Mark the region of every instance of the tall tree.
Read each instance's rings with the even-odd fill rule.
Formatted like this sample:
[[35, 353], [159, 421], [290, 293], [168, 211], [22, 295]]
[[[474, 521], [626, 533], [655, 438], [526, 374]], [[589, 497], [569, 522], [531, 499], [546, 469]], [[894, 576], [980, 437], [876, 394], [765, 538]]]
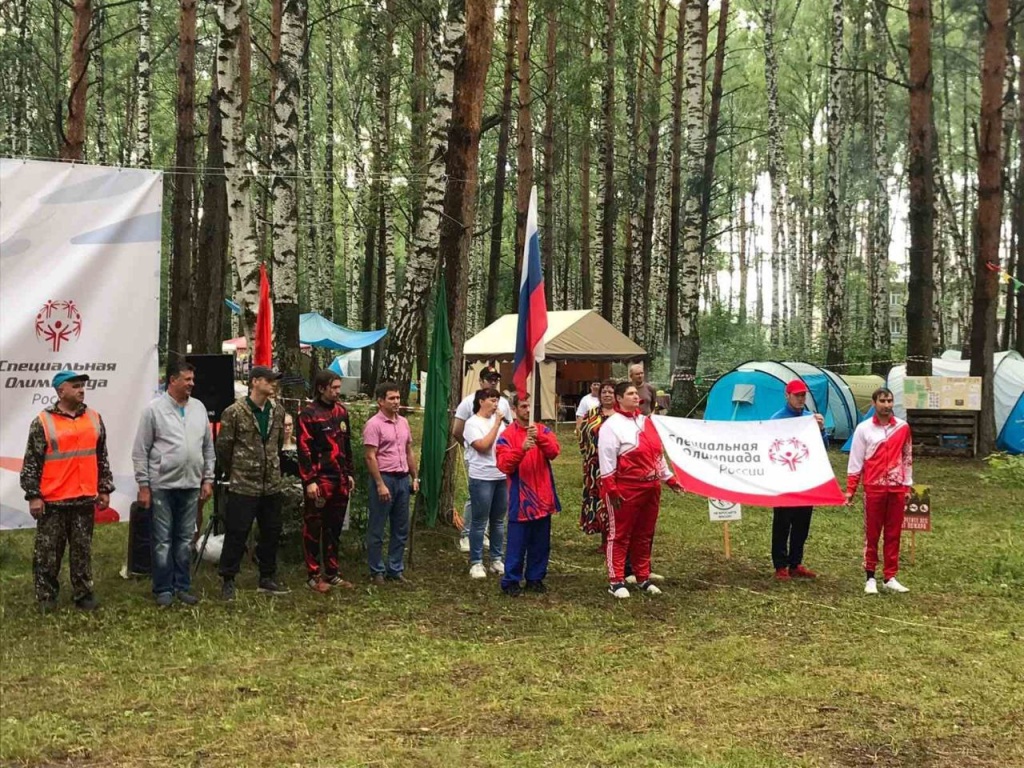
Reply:
[[911, 0], [908, 4], [909, 38], [909, 83], [910, 93], [909, 124], [910, 128], [908, 169], [909, 183], [909, 223], [910, 235], [908, 292], [906, 308], [907, 348], [907, 374], [912, 375], [930, 375], [933, 349], [934, 227], [934, 206], [932, 94], [933, 84], [931, 61], [931, 0]]
[[886, 133], [887, 101], [887, 6], [884, 0], [872, 0], [871, 7], [873, 65], [875, 76], [870, 80], [871, 94], [871, 133], [870, 148], [875, 172], [870, 201], [870, 251], [868, 262], [872, 364], [872, 373], [882, 376], [887, 375], [891, 358], [891, 342], [889, 320], [889, 262], [888, 255], [890, 240], [888, 179], [890, 172]]
[[516, 58], [516, 44], [518, 33], [517, 12], [517, 0], [508, 0], [505, 17], [506, 31], [504, 69], [500, 113], [500, 120], [495, 163], [494, 193], [492, 199], [492, 212], [484, 323], [488, 325], [497, 319], [501, 265], [508, 151], [511, 120], [511, 97]]
[[62, 160], [82, 161], [85, 141], [88, 79], [88, 68], [90, 52], [89, 42], [92, 13], [92, 0], [73, 0], [73, 24], [69, 86], [70, 93], [67, 104], [67, 117], [60, 154]]
[[321, 254], [319, 258], [323, 268], [319, 292], [321, 306], [319, 310], [329, 319], [334, 318], [334, 285], [336, 248], [335, 173], [334, 139], [335, 133], [335, 86], [334, 63], [334, 13], [332, 0], [324, 0], [323, 9], [325, 29], [324, 38], [324, 137], [324, 185], [322, 214], [323, 236], [320, 244]]
[[826, 364], [830, 366], [841, 366], [844, 360], [843, 335], [843, 284], [840, 195], [840, 157], [843, 133], [842, 114], [842, 101], [845, 77], [842, 69], [844, 17], [843, 0], [832, 0], [830, 60], [827, 117], [827, 165], [825, 210], [826, 236], [824, 265], [825, 281], [825, 304]]
[[978, 130], [978, 169], [977, 248], [973, 298], [970, 375], [983, 377], [982, 406], [979, 421], [978, 450], [983, 456], [991, 453], [995, 446], [994, 393], [993, 356], [995, 341], [996, 308], [998, 303], [998, 279], [1003, 197], [1002, 162], [1002, 133], [1003, 83], [1007, 52], [1008, 0], [988, 0], [985, 15], [986, 30], [981, 78], [981, 112]]
[[685, 416], [697, 404], [696, 375], [700, 348], [699, 325], [699, 305], [702, 263], [701, 222], [701, 202], [703, 194], [705, 142], [703, 104], [705, 29], [701, 20], [708, 0], [689, 0], [685, 12], [685, 84], [684, 89], [687, 133], [686, 150], [686, 186], [682, 230], [682, 248], [680, 270], [680, 331], [677, 357], [672, 377], [672, 401], [671, 410], [674, 415]]
[[[530, 75], [530, 42], [529, 0], [518, 0], [517, 51], [518, 91], [517, 152], [517, 193], [514, 279], [511, 281], [512, 305], [516, 305], [519, 277], [521, 273], [529, 199], [534, 182], [532, 98]], [[453, 292], [449, 289], [449, 302], [453, 300]], [[455, 317], [451, 311], [448, 316]]]
[[152, 0], [138, 0], [138, 14], [139, 40], [136, 63], [137, 93], [137, 114], [135, 160], [137, 165], [146, 168], [152, 166], [152, 148], [150, 131], [151, 73], [150, 60]]
[[[1024, 60], [1018, 60], [1018, 79], [1017, 93], [1018, 171], [1016, 186], [1015, 219], [1018, 225], [1016, 245], [1017, 252], [1016, 277], [1019, 282], [1024, 283]], [[1018, 292], [1017, 297], [1015, 343], [1017, 351], [1024, 356], [1024, 296]], [[1018, 36], [1020, 50], [1024, 50], [1024, 19], [1020, 23]]]
[[182, 353], [186, 351], [190, 336], [191, 305], [192, 299], [191, 281], [193, 270], [193, 201], [195, 180], [192, 169], [196, 166], [194, 117], [196, 29], [197, 25], [196, 0], [179, 0], [175, 165], [178, 173], [172, 178], [173, 188], [171, 219], [172, 223], [172, 245], [169, 305], [168, 348]]
[[553, 266], [555, 245], [555, 209], [557, 204], [554, 181], [557, 170], [557, 163], [555, 147], [555, 115], [557, 103], [556, 90], [556, 44], [558, 31], [557, 12], [557, 3], [552, 0], [548, 0], [545, 16], [546, 26], [545, 69], [545, 109], [543, 147], [544, 173], [543, 177], [544, 193], [544, 202], [542, 242], [542, 257], [546, 299], [546, 306], [554, 307], [552, 298], [554, 286]]
[[615, 178], [615, 124], [616, 24], [616, 0], [606, 0], [605, 35], [605, 74], [603, 86], [603, 138], [601, 147], [602, 157], [602, 204], [601, 313], [603, 318], [609, 322], [614, 320], [615, 286], [615, 259], [614, 254], [616, 211]]
[[672, 97], [672, 116], [671, 135], [668, 267], [668, 288], [666, 302], [667, 330], [666, 337], [670, 358], [670, 369], [674, 370], [678, 353], [679, 331], [679, 260], [681, 240], [682, 186], [681, 180], [683, 161], [682, 129], [683, 125], [682, 109], [683, 105], [684, 42], [686, 11], [686, 3], [682, 2], [678, 8], [675, 43], [675, 55]]
[[777, 0], [767, 0], [763, 8], [765, 73], [768, 119], [768, 168], [771, 191], [771, 247], [772, 299], [770, 341], [773, 346], [779, 346], [781, 339], [780, 309], [781, 305], [780, 266], [784, 257], [782, 231], [784, 201], [782, 192], [785, 172], [783, 145], [783, 130], [779, 104], [778, 69], [778, 60], [775, 47]]
[[[591, 266], [591, 231], [590, 227], [591, 179], [592, 103], [591, 85], [593, 41], [592, 35], [593, 13], [593, 0], [585, 0], [585, 25], [583, 37], [584, 55], [584, 83], [581, 106], [582, 118], [582, 130], [580, 140], [580, 257], [581, 308], [595, 309], [593, 277]], [[566, 149], [567, 155], [569, 146], [567, 142]]]
[[[106, 165], [109, 160], [109, 148], [108, 123], [106, 105], [106, 55], [104, 49], [104, 37], [106, 29], [107, 9], [101, 5], [96, 11], [92, 34], [95, 41], [93, 48], [93, 53], [95, 57], [95, 112], [96, 116], [95, 129], [96, 161], [100, 164]], [[22, 77], [21, 68], [19, 65], [18, 78]], [[17, 135], [17, 126], [15, 126], [13, 135]]]

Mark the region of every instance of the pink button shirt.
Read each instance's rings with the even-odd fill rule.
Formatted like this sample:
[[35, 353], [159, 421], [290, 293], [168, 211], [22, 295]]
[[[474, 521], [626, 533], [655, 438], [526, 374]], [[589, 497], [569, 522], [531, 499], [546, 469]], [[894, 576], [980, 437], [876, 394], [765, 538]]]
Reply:
[[407, 420], [399, 415], [393, 420], [388, 419], [379, 409], [376, 414], [368, 420], [363, 429], [363, 444], [377, 449], [377, 459], [379, 471], [383, 473], [408, 473], [407, 448], [412, 441], [411, 431]]

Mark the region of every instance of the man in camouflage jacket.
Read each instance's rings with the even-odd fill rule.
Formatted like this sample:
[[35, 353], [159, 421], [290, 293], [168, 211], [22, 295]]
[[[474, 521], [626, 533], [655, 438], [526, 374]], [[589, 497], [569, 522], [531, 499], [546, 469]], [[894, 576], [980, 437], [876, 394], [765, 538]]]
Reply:
[[216, 443], [216, 452], [221, 471], [230, 480], [225, 516], [225, 537], [219, 568], [223, 581], [222, 598], [233, 601], [235, 593], [234, 579], [239, 571], [248, 536], [254, 520], [258, 522], [259, 533], [256, 550], [260, 573], [258, 591], [271, 594], [283, 594], [289, 592], [276, 577], [277, 553], [281, 530], [282, 482], [280, 463], [280, 452], [283, 444], [285, 408], [271, 400], [281, 374], [262, 366], [254, 366], [250, 373], [250, 393], [224, 410]]
[[[41, 611], [50, 612], [55, 608], [59, 590], [59, 575], [65, 547], [69, 547], [70, 561], [69, 568], [73, 600], [79, 609], [92, 610], [99, 606], [94, 597], [91, 567], [91, 548], [95, 511], [107, 509], [114, 486], [107, 452], [105, 427], [99, 414], [84, 405], [86, 375], [64, 370], [55, 376], [53, 384], [59, 400], [31, 422], [20, 479], [31, 514], [37, 521], [33, 566], [35, 592]], [[52, 461], [95, 461], [97, 471], [95, 495], [92, 491], [91, 478], [77, 486], [67, 481], [54, 490], [44, 489], [44, 472], [48, 458]], [[84, 429], [81, 445], [70, 446], [86, 456], [57, 459], [67, 448], [61, 445], [61, 427], [66, 419], [76, 423], [80, 418], [94, 425]], [[48, 435], [43, 423], [44, 418], [58, 429], [57, 435]]]

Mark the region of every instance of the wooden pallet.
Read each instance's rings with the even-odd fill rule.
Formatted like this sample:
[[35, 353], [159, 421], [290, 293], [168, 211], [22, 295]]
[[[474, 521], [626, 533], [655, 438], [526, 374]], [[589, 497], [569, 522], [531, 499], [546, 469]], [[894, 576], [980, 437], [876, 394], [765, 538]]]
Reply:
[[959, 410], [908, 410], [908, 421], [912, 431], [914, 455], [933, 456], [947, 456], [973, 458], [977, 453], [978, 418], [980, 412]]

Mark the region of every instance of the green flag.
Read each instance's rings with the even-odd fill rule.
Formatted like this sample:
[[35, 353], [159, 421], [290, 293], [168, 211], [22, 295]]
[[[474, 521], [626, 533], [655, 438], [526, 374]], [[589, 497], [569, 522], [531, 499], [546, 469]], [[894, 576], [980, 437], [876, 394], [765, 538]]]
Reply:
[[450, 375], [453, 353], [447, 312], [445, 283], [442, 275], [437, 292], [426, 387], [427, 391], [424, 426], [421, 451], [421, 489], [426, 505], [427, 523], [431, 528], [436, 524], [441, 490], [443, 469], [449, 434], [448, 404], [451, 386]]

